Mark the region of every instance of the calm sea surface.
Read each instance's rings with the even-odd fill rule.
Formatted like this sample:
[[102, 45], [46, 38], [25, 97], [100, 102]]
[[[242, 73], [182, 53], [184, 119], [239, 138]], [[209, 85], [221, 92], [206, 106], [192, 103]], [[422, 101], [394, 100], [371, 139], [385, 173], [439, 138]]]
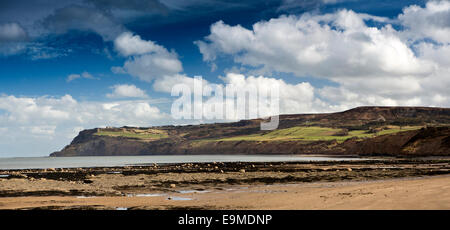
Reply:
[[157, 164], [170, 163], [219, 162], [269, 162], [292, 161], [331, 161], [354, 160], [365, 160], [362, 158], [349, 158], [327, 157], [305, 156], [279, 155], [275, 156], [271, 155], [153, 155], [151, 156], [97, 156], [75, 157], [27, 157], [5, 158], [0, 158], [0, 169], [18, 169], [51, 168], [107, 167], [134, 165], [144, 165], [152, 163], [159, 163]]

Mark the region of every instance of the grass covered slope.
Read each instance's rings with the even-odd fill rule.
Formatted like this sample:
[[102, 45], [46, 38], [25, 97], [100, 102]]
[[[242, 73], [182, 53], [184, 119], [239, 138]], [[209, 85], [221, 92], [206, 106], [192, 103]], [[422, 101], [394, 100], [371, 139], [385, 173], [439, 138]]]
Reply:
[[136, 129], [131, 129], [122, 128], [118, 129], [98, 129], [96, 133], [93, 135], [102, 136], [117, 137], [134, 138], [142, 140], [157, 140], [168, 137], [167, 133], [163, 130], [151, 129], [144, 130]]
[[303, 141], [307, 142], [318, 141], [327, 141], [334, 140], [341, 142], [351, 138], [368, 138], [382, 135], [395, 133], [404, 131], [415, 130], [422, 128], [422, 126], [409, 126], [405, 127], [395, 126], [390, 126], [382, 127], [379, 131], [365, 130], [354, 130], [350, 131], [343, 129], [321, 127], [309, 126], [299, 126], [290, 128], [275, 130], [267, 133], [246, 135], [219, 139], [215, 141]]
[[[285, 115], [280, 115], [280, 123], [278, 129], [271, 131], [260, 130], [260, 123], [263, 119], [245, 120], [237, 122], [177, 126], [104, 128], [91, 129], [82, 131], [71, 143], [62, 150], [50, 155], [55, 156], [121, 155], [183, 154], [350, 154], [403, 155], [414, 154], [419, 155], [436, 153], [450, 155], [450, 150], [443, 144], [449, 135], [446, 130], [450, 128], [450, 109], [444, 108], [410, 107], [361, 107], [338, 113]], [[424, 127], [443, 127], [443, 129], [432, 130]], [[409, 141], [413, 137], [417, 138], [413, 145]]]

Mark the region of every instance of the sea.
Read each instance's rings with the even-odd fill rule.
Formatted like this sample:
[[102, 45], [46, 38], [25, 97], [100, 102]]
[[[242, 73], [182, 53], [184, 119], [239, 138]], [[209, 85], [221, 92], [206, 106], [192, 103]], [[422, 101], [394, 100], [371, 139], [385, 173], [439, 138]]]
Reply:
[[63, 157], [22, 157], [0, 158], [0, 170], [19, 169], [33, 169], [56, 168], [75, 168], [98, 167], [110, 167], [133, 166], [143, 166], [155, 163], [158, 164], [185, 163], [197, 163], [220, 162], [276, 162], [299, 161], [305, 162], [312, 161], [338, 161], [361, 160], [367, 160], [363, 158], [345, 157], [312, 156], [290, 155], [148, 155], [144, 156], [97, 156]]

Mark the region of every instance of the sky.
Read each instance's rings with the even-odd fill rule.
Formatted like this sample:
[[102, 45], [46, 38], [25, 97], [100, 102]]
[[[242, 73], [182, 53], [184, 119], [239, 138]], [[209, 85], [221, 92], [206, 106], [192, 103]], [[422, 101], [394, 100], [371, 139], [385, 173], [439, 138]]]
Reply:
[[180, 1], [176, 0], [0, 0], [0, 157], [45, 156], [64, 147], [83, 129], [111, 126], [150, 126], [215, 122], [210, 120], [176, 120], [171, 115], [171, 106], [176, 97], [171, 95], [171, 88], [178, 83], [193, 84], [194, 77], [199, 76], [207, 83], [219, 85], [231, 85], [244, 88], [253, 85], [264, 87], [275, 84], [280, 86], [280, 114], [315, 113], [341, 111], [359, 106], [427, 106], [450, 107], [450, 1], [318, 0], [314, 1], [272, 0], [263, 1], [205, 0]]

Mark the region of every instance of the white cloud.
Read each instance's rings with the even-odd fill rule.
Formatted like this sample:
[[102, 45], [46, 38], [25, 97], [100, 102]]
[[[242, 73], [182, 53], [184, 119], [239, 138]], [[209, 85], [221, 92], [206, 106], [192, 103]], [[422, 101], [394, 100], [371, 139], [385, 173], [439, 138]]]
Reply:
[[[319, 104], [314, 95], [314, 88], [308, 82], [304, 82], [296, 84], [289, 84], [284, 81], [285, 80], [261, 76], [256, 77], [252, 76], [245, 77], [243, 74], [229, 73], [225, 77], [221, 77], [225, 85], [229, 85], [238, 90], [245, 90], [250, 87], [254, 87], [260, 91], [276, 86], [279, 87], [279, 113], [284, 114], [304, 113], [313, 112], [320, 112], [320, 107], [315, 105], [316, 101]], [[274, 115], [271, 111], [262, 111], [261, 116], [265, 116]]]
[[[449, 2], [429, 2], [424, 9], [417, 6], [407, 7], [398, 19], [393, 20], [366, 14], [360, 14], [347, 10], [340, 10], [335, 13], [314, 15], [307, 13], [300, 16], [285, 16], [255, 23], [250, 30], [239, 26], [231, 26], [219, 21], [211, 26], [211, 33], [204, 40], [195, 42], [203, 56], [204, 61], [214, 63], [217, 58], [230, 57], [248, 72], [269, 75], [276, 73], [291, 73], [300, 77], [308, 76], [326, 79], [335, 86], [329, 86], [316, 90], [320, 102], [315, 102], [319, 107], [333, 111], [337, 109], [345, 109], [360, 105], [407, 105], [450, 106], [449, 98], [450, 94], [450, 60], [448, 38], [448, 33], [450, 19]], [[372, 27], [367, 24], [367, 20], [376, 21], [383, 26]], [[389, 23], [401, 23], [405, 30], [397, 30]]]
[[122, 84], [120, 85], [115, 85], [111, 87], [113, 90], [114, 91], [110, 94], [105, 95], [110, 98], [147, 98], [148, 96], [145, 92], [145, 91], [141, 89], [136, 87], [135, 85]]
[[336, 13], [317, 16], [306, 14], [299, 17], [293, 16], [286, 16], [256, 23], [250, 31], [240, 26], [229, 26], [220, 21], [211, 26], [211, 34], [206, 37], [204, 41], [196, 41], [205, 61], [214, 61], [218, 55], [232, 55], [235, 62], [254, 67], [261, 67], [267, 72], [275, 71], [293, 73], [299, 76], [312, 75], [318, 77], [334, 78], [339, 77], [368, 77], [376, 75], [392, 75], [396, 76], [410, 74], [419, 75], [429, 73], [432, 69], [432, 65], [428, 62], [417, 59], [411, 49], [396, 36], [396, 31], [389, 25], [380, 29], [366, 26], [363, 19], [367, 17], [347, 10], [342, 10]]
[[401, 23], [407, 28], [404, 32], [408, 37], [412, 37], [416, 39], [425, 38], [430, 38], [438, 42], [443, 43], [450, 43], [450, 1], [431, 1], [427, 2], [425, 7], [421, 8], [420, 6], [414, 5], [405, 8], [398, 18]]
[[164, 52], [165, 48], [161, 46], [156, 44], [152, 41], [148, 41], [142, 40], [140, 36], [138, 35], [134, 35], [130, 32], [125, 32], [120, 35], [114, 40], [114, 44], [115, 48], [121, 55], [126, 56], [137, 55], [154, 52]]
[[[160, 92], [171, 93], [172, 89], [172, 87], [176, 85], [177, 84], [184, 84], [189, 86], [191, 90], [191, 92], [194, 92], [194, 78], [188, 76], [183, 74], [177, 74], [170, 76], [166, 75], [161, 78], [156, 79], [153, 85], [153, 89], [156, 91]], [[203, 79], [202, 80], [202, 84], [205, 85], [209, 83], [209, 82]]]
[[42, 135], [54, 135], [55, 133], [56, 126], [31, 126], [30, 128], [29, 126], [31, 134]]
[[[245, 76], [242, 74], [232, 73], [228, 73], [223, 77], [219, 78], [224, 82], [221, 84], [212, 84], [202, 78], [202, 86], [211, 85], [209, 86], [219, 85], [224, 91], [224, 96], [227, 96], [224, 101], [229, 99], [225, 91], [226, 87], [230, 87], [238, 92], [244, 92], [250, 88], [256, 88], [260, 93], [275, 86], [279, 86], [279, 97], [280, 109], [275, 113], [289, 114], [311, 112], [319, 112], [324, 111], [323, 104], [319, 99], [315, 98], [314, 88], [307, 82], [295, 84], [290, 84], [281, 79], [259, 76]], [[194, 92], [194, 79], [185, 75], [176, 75], [174, 76], [168, 76], [155, 80], [153, 87], [156, 91], [171, 93], [172, 87], [178, 84], [183, 84], [188, 86], [191, 90], [191, 94], [202, 94], [205, 92]], [[237, 107], [230, 111], [226, 111], [227, 114], [234, 114], [223, 116], [234, 120], [274, 115], [274, 111], [267, 110], [264, 106], [260, 106], [261, 111], [257, 111], [258, 116], [254, 117], [238, 117]], [[215, 103], [222, 103], [213, 100], [209, 101], [207, 96], [203, 101], [203, 105], [193, 100], [193, 107], [204, 108], [209, 107]], [[257, 101], [248, 102], [257, 105]], [[264, 96], [261, 100], [268, 100]]]
[[66, 81], [69, 82], [70, 82], [77, 79], [81, 78], [88, 79], [98, 79], [94, 77], [94, 76], [87, 72], [83, 72], [82, 74], [71, 74], [67, 77]]
[[169, 51], [162, 46], [158, 45], [151, 41], [146, 41], [141, 39], [140, 36], [134, 35], [126, 31], [116, 38], [114, 44], [119, 53], [125, 56], [130, 56], [126, 61], [122, 67], [113, 67], [112, 70], [115, 73], [127, 73], [144, 81], [150, 82], [154, 79], [168, 75], [170, 76], [183, 71], [182, 62], [178, 59], [178, 55], [173, 51]]
[[[149, 126], [161, 124], [167, 124], [169, 116], [165, 114], [152, 104], [151, 100], [127, 100], [108, 102], [80, 102], [67, 95], [58, 98], [50, 97], [18, 97], [9, 95], [2, 95], [0, 98], [0, 132], [7, 132], [9, 135], [3, 135], [0, 139], [0, 145], [4, 151], [8, 150], [12, 154], [28, 155], [29, 154], [39, 154], [46, 155], [53, 151], [59, 150], [68, 143], [76, 136], [78, 131], [83, 128], [89, 128], [111, 126], [122, 126], [126, 125], [141, 126]], [[30, 153], [29, 145], [33, 145], [33, 152]]]

